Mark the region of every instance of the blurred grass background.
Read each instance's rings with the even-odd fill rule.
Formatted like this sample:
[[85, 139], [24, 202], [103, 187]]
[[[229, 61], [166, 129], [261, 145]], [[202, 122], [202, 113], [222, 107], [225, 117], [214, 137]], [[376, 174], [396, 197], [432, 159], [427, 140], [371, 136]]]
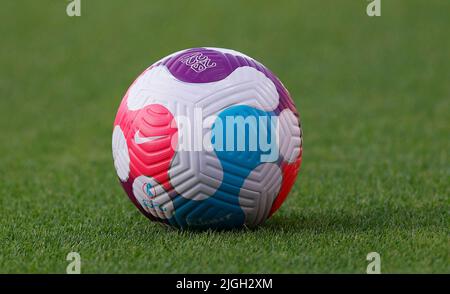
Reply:
[[[68, 17], [65, 12], [68, 0], [23, 1], [3, 0], [0, 8], [0, 273], [34, 272], [64, 273], [68, 262], [64, 259], [69, 251], [81, 252], [83, 272], [202, 272], [234, 273], [239, 272], [366, 272], [366, 254], [374, 250], [381, 254], [383, 272], [449, 272], [449, 230], [450, 38], [450, 2], [438, 0], [382, 0], [382, 17], [367, 17], [365, 0], [245, 1], [143, 1], [82, 0], [82, 17]], [[112, 122], [122, 96], [136, 76], [157, 59], [180, 49], [200, 46], [226, 47], [241, 51], [259, 60], [275, 72], [290, 91], [300, 112], [304, 134], [304, 160], [296, 185], [281, 210], [260, 229], [229, 232], [180, 232], [149, 223], [132, 205], [117, 182], [111, 156]]]

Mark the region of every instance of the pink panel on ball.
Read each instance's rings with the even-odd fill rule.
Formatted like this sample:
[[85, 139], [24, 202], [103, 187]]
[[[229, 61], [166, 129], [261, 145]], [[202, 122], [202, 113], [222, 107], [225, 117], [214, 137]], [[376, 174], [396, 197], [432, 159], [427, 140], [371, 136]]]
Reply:
[[273, 204], [269, 214], [269, 217], [279, 209], [287, 197], [295, 181], [301, 165], [302, 159], [302, 149], [301, 147], [299, 155], [296, 161], [292, 163], [288, 164], [287, 162], [282, 162], [282, 174], [283, 178], [280, 191], [278, 195]]

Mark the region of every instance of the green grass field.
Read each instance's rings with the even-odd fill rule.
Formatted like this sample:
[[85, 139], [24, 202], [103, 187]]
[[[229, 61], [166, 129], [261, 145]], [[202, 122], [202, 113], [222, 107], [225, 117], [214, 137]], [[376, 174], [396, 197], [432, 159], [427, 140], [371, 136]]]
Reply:
[[[118, 1], [82, 0], [82, 17], [69, 18], [65, 12], [68, 0], [23, 1], [5, 0], [0, 6], [0, 273], [66, 273], [66, 256], [71, 250], [81, 253], [83, 273], [273, 273], [366, 273], [366, 254], [374, 250], [381, 254], [381, 271], [385, 273], [450, 272], [449, 244], [450, 146], [450, 2], [439, 0], [382, 0], [382, 17], [367, 17], [365, 0], [251, 1]], [[278, 213], [259, 229], [223, 232], [182, 232], [150, 223], [130, 202], [117, 181], [111, 154], [112, 123], [122, 96], [135, 77], [154, 61], [176, 50], [199, 46], [211, 46], [237, 49], [261, 61], [275, 72], [290, 91], [300, 112], [304, 134], [303, 166], [292, 192]]]

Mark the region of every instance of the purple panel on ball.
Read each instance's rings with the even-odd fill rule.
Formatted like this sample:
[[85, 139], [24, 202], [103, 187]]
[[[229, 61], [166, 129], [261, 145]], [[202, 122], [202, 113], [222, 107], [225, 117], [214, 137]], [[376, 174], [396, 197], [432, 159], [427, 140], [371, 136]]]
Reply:
[[219, 51], [202, 48], [193, 48], [167, 59], [162, 62], [169, 70], [172, 74], [175, 77], [181, 81], [192, 83], [206, 83], [219, 81], [225, 78], [234, 71], [238, 67], [232, 67], [227, 60], [227, 58]]
[[265, 74], [274, 84], [279, 95], [279, 104], [275, 111], [278, 114], [286, 108], [291, 110], [294, 114], [298, 116], [296, 108], [287, 90], [282, 84], [280, 80], [268, 69], [260, 63], [252, 59], [237, 55], [212, 49], [200, 48], [193, 48], [182, 52], [181, 53], [163, 60], [161, 64], [165, 65], [174, 77], [181, 81], [192, 83], [204, 83], [215, 82], [223, 79], [230, 75], [236, 68], [246, 66], [252, 67]]

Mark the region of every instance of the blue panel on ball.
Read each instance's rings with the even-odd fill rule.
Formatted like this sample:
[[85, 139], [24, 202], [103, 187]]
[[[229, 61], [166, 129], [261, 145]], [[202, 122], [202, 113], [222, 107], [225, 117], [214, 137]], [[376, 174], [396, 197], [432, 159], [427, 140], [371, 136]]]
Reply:
[[193, 228], [230, 228], [243, 226], [245, 219], [245, 214], [239, 204], [239, 195], [241, 187], [251, 171], [263, 162], [272, 162], [278, 160], [278, 151], [275, 138], [276, 124], [273, 120], [274, 113], [260, 110], [250, 106], [240, 105], [227, 108], [220, 113], [212, 127], [211, 143], [223, 169], [223, 180], [216, 192], [208, 198], [203, 200], [192, 200], [177, 196], [173, 199], [175, 213], [169, 222], [182, 228], [188, 227]]

